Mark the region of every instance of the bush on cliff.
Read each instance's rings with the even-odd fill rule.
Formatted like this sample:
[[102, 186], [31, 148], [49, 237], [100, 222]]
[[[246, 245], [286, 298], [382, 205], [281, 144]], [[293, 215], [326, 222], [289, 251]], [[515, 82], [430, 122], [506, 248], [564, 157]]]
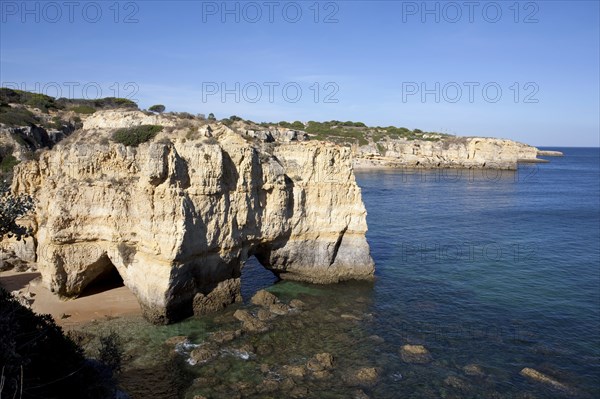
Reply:
[[93, 114], [95, 111], [96, 113], [96, 108], [93, 107], [88, 105], [79, 105], [74, 107], [70, 109], [79, 114]]
[[34, 114], [25, 108], [13, 108], [6, 104], [2, 104], [0, 107], [0, 122], [10, 127], [17, 127], [34, 125], [40, 123], [37, 119]]
[[127, 146], [131, 146], [136, 147], [140, 144], [148, 141], [155, 137], [161, 130], [162, 132], [163, 127], [159, 125], [142, 125], [134, 127], [120, 129], [113, 133], [112, 139], [116, 142], [123, 144]]
[[5, 103], [24, 104], [40, 110], [47, 113], [49, 109], [57, 109], [61, 108], [60, 105], [56, 104], [53, 97], [41, 94], [6, 88], [0, 88], [0, 102]]
[[18, 224], [17, 221], [20, 217], [28, 213], [33, 207], [33, 201], [29, 196], [23, 195], [13, 195], [10, 190], [8, 183], [4, 181], [0, 181], [0, 242], [5, 234], [9, 237], [16, 236], [17, 240], [20, 240], [23, 236], [27, 236], [30, 232], [24, 227]]
[[166, 108], [165, 106], [161, 104], [157, 104], [150, 107], [149, 110], [150, 111], [158, 113], [162, 113], [164, 112]]
[[8, 292], [0, 287], [0, 370], [2, 382], [0, 386], [0, 396], [10, 398], [60, 398], [64, 399], [75, 398], [104, 399], [114, 397], [115, 385], [110, 369], [100, 363], [87, 360], [83, 354], [83, 350], [69, 338], [63, 334], [62, 330], [49, 315], [39, 315], [22, 305]]

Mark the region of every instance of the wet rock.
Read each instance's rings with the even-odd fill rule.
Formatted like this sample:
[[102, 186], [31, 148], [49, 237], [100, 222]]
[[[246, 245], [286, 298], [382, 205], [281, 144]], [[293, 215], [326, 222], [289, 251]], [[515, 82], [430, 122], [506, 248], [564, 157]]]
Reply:
[[232, 390], [237, 391], [241, 394], [241, 397], [246, 397], [251, 395], [255, 393], [256, 391], [256, 385], [249, 382], [243, 381], [239, 381], [234, 383], [231, 386]]
[[259, 290], [251, 299], [251, 303], [255, 305], [267, 307], [278, 302], [278, 298], [273, 294], [265, 290]]
[[262, 321], [267, 321], [272, 319], [273, 318], [273, 314], [268, 310], [262, 308], [258, 310], [257, 315], [258, 319]]
[[463, 369], [464, 373], [469, 376], [477, 376], [481, 377], [485, 376], [485, 374], [483, 370], [480, 365], [474, 364], [469, 364], [463, 367]]
[[225, 350], [226, 352], [231, 354], [244, 360], [247, 360], [254, 356], [255, 356], [255, 350], [254, 346], [248, 343], [247, 343], [237, 348], [227, 349]]
[[297, 299], [294, 299], [290, 301], [289, 306], [295, 309], [297, 309], [301, 310], [306, 308], [306, 303], [301, 300]]
[[430, 362], [432, 358], [428, 350], [424, 346], [420, 345], [410, 345], [408, 344], [401, 347], [400, 353], [401, 357], [404, 362], [422, 364]]
[[365, 392], [361, 390], [358, 390], [353, 393], [352, 399], [369, 399], [369, 397]]
[[172, 346], [174, 346], [188, 342], [188, 337], [186, 336], [174, 336], [169, 338], [163, 342], [167, 345]]
[[343, 314], [340, 316], [342, 319], [356, 321], [360, 321], [361, 319], [360, 317], [350, 314]]
[[259, 387], [257, 387], [258, 391], [264, 393], [273, 392], [279, 389], [279, 381], [275, 380], [271, 378], [267, 378], [265, 379], [264, 379]]
[[558, 381], [553, 378], [538, 371], [532, 368], [524, 367], [520, 372], [521, 375], [530, 379], [534, 381], [551, 387], [558, 390], [565, 391], [570, 391], [571, 389], [566, 385]]
[[344, 381], [351, 386], [363, 385], [364, 386], [371, 386], [375, 384], [378, 380], [380, 374], [378, 369], [374, 367], [365, 367], [351, 372], [343, 376]]
[[307, 362], [306, 366], [309, 371], [315, 372], [332, 369], [334, 365], [334, 359], [332, 355], [328, 353], [321, 353], [317, 354]]
[[319, 380], [323, 380], [331, 378], [334, 375], [328, 370], [321, 370], [319, 371], [314, 371], [312, 374], [313, 377]]
[[277, 315], [285, 315], [289, 312], [289, 308], [284, 304], [278, 303], [274, 303], [269, 306], [269, 311], [274, 314]]
[[280, 384], [280, 389], [282, 390], [289, 391], [293, 389], [296, 385], [292, 378], [285, 378]]
[[232, 341], [237, 338], [241, 335], [241, 330], [233, 330], [229, 331], [218, 331], [214, 333], [210, 336], [210, 340], [215, 343], [220, 344], [226, 343]]
[[255, 317], [250, 314], [247, 310], [239, 309], [233, 314], [234, 318], [235, 318], [243, 323], [242, 327], [243, 331], [250, 332], [265, 332], [269, 330], [269, 325]]
[[459, 378], [455, 376], [449, 376], [444, 379], [444, 384], [455, 389], [457, 389], [463, 391], [467, 391], [471, 388], [470, 387], [466, 382]]
[[368, 339], [377, 344], [383, 344], [385, 341], [385, 339], [377, 335], [372, 335], [368, 337]]
[[201, 363], [206, 363], [214, 359], [218, 356], [218, 351], [214, 348], [206, 346], [202, 346], [194, 349], [190, 355], [190, 364], [194, 365]]
[[265, 356], [270, 355], [273, 351], [273, 346], [267, 343], [262, 343], [257, 346], [256, 351], [257, 355], [261, 356]]
[[268, 364], [264, 364], [264, 363], [260, 365], [260, 371], [265, 374], [270, 372], [270, 368]]
[[296, 386], [290, 393], [290, 397], [296, 399], [303, 398], [307, 397], [309, 392], [307, 388], [306, 387], [302, 387]]
[[306, 374], [306, 370], [305, 366], [301, 365], [284, 365], [281, 370], [281, 373], [290, 377], [299, 378], [304, 378]]

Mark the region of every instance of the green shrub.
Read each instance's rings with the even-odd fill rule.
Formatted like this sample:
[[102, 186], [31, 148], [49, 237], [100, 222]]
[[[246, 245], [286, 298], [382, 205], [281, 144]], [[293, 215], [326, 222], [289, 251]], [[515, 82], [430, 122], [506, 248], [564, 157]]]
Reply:
[[14, 167], [15, 166], [21, 162], [15, 158], [12, 154], [9, 154], [2, 158], [1, 162], [0, 163], [0, 171], [3, 173], [10, 173]]
[[154, 105], [150, 107], [149, 106], [149, 111], [160, 113], [162, 113], [164, 112], [166, 108], [165, 106], [161, 104], [156, 104], [158, 105]]
[[92, 114], [96, 112], [96, 108], [86, 105], [79, 105], [74, 107], [70, 109], [79, 114]]
[[10, 127], [28, 126], [39, 123], [34, 114], [28, 110], [24, 108], [13, 108], [9, 106], [0, 106], [0, 123], [6, 124]]
[[120, 129], [115, 132], [112, 137], [115, 142], [123, 144], [127, 146], [131, 146], [136, 147], [140, 144], [148, 141], [155, 137], [157, 134], [163, 130], [163, 126], [157, 125], [143, 125], [139, 126]]
[[61, 108], [60, 105], [56, 104], [53, 97], [41, 94], [6, 88], [0, 88], [0, 102], [5, 103], [10, 103], [27, 105], [47, 113], [49, 109], [57, 109]]
[[121, 371], [124, 353], [122, 340], [116, 332], [112, 331], [110, 333], [99, 338], [100, 344], [98, 352], [98, 359], [109, 368], [114, 373], [118, 373]]

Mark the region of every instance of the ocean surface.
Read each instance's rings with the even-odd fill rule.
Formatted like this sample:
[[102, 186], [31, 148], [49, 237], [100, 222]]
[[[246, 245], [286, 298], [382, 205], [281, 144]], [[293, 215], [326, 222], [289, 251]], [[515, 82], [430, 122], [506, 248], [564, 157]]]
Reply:
[[[353, 398], [365, 394], [373, 398], [600, 398], [600, 150], [596, 148], [552, 148], [564, 152], [565, 156], [548, 158], [551, 163], [522, 165], [518, 171], [420, 170], [384, 170], [355, 172], [368, 213], [368, 239], [376, 266], [376, 280], [372, 283], [345, 283], [328, 287], [278, 281], [255, 262], [248, 262], [243, 273], [243, 293], [246, 300], [258, 289], [266, 287], [285, 301], [298, 298], [309, 304], [306, 312], [277, 318], [270, 333], [242, 337], [221, 348], [217, 360], [193, 367], [180, 360], [186, 358], [185, 349], [174, 357], [163, 341], [173, 335], [187, 335], [193, 344], [201, 344], [216, 330], [237, 328], [231, 315], [237, 306], [211, 318], [193, 318], [172, 326], [156, 327], [134, 318], [95, 322], [84, 329], [92, 334], [112, 329], [122, 334], [127, 343], [127, 362], [121, 383], [133, 398], [171, 398], [203, 395], [208, 398], [265, 397]], [[288, 379], [283, 371], [283, 365], [299, 365], [320, 351], [333, 354], [337, 362], [330, 378]], [[430, 352], [430, 362], [419, 364], [404, 361], [399, 350], [404, 344], [423, 344]], [[524, 367], [534, 368], [564, 385], [559, 389], [519, 375]], [[377, 383], [358, 383], [350, 377], [360, 367], [376, 367], [379, 373]]]

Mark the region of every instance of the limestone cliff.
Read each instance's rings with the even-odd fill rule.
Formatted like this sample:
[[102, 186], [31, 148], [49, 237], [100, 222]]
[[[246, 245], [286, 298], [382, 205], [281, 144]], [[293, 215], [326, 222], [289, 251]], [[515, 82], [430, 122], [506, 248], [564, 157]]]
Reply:
[[511, 140], [479, 137], [455, 137], [441, 137], [437, 140], [414, 140], [388, 139], [380, 141], [375, 145], [354, 146], [356, 167], [381, 167], [389, 166], [393, 167], [446, 168], [478, 168], [501, 169], [516, 169], [519, 162], [544, 162], [537, 159], [538, 149], [532, 146], [516, 142]]
[[[232, 124], [233, 128], [243, 136], [259, 139], [265, 142], [288, 142], [292, 140], [319, 140], [336, 143], [352, 149], [353, 163], [356, 168], [404, 167], [409, 168], [465, 168], [510, 169], [516, 170], [519, 163], [548, 162], [536, 156], [561, 156], [559, 151], [542, 151], [532, 146], [510, 140], [481, 137], [462, 137], [443, 134], [412, 131], [405, 128], [372, 128], [360, 123], [335, 121], [329, 122], [311, 122], [304, 124], [298, 121], [288, 128], [277, 125], [261, 124], [260, 126], [247, 121], [239, 121]], [[300, 130], [303, 125], [308, 131]]]
[[[189, 315], [215, 310], [240, 299], [240, 272], [245, 260], [252, 255], [281, 278], [321, 283], [373, 278], [374, 266], [366, 239], [366, 212], [353, 174], [350, 149], [320, 142], [298, 142], [283, 144], [256, 144], [222, 125], [200, 126], [194, 120], [181, 127], [176, 119], [165, 116], [150, 116], [138, 111], [100, 111], [86, 119], [83, 127], [53, 149], [40, 154], [39, 159], [22, 163], [15, 170], [13, 190], [32, 194], [38, 203], [32, 223], [36, 231], [38, 267], [45, 283], [52, 291], [64, 296], [76, 296], [89, 284], [115, 267], [128, 287], [135, 293], [148, 319], [156, 323], [167, 323]], [[171, 127], [153, 140], [135, 147], [127, 147], [109, 140], [114, 129], [149, 123]]]

